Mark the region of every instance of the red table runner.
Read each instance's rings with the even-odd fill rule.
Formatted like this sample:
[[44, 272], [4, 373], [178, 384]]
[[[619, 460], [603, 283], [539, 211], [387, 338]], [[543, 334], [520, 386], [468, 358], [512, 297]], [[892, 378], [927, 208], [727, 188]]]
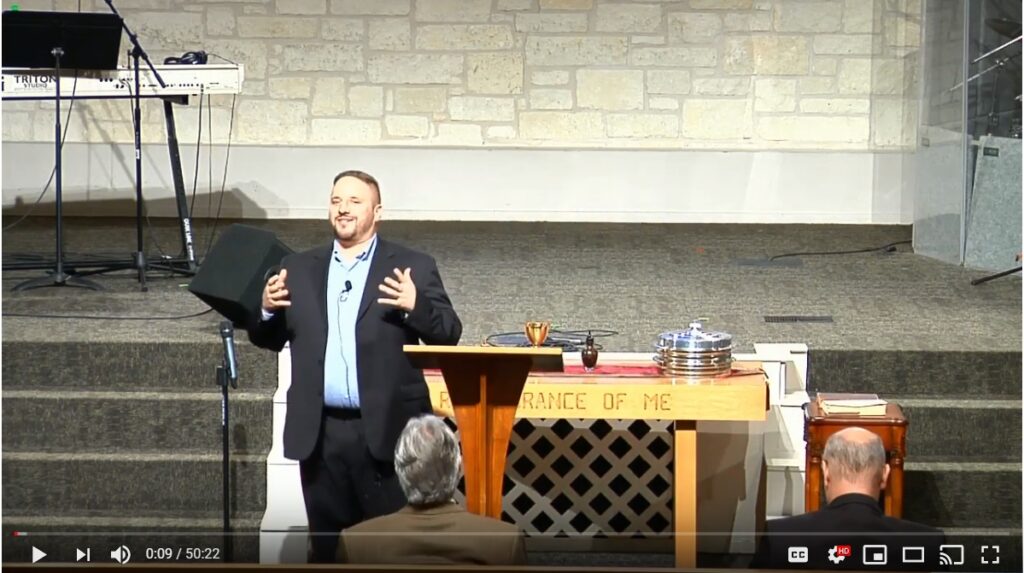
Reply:
[[[565, 366], [565, 372], [546, 372], [539, 374], [546, 378], [553, 378], [571, 376], [602, 376], [639, 377], [661, 376], [658, 366], [654, 364], [648, 365], [636, 365], [614, 364], [597, 365], [592, 372], [586, 372], [582, 365], [571, 364]], [[751, 374], [764, 371], [759, 369], [749, 370], [733, 368], [729, 373], [718, 377], [722, 377]], [[424, 374], [428, 376], [441, 376], [441, 369], [423, 369]]]
[[[655, 364], [647, 365], [629, 365], [617, 364], [597, 365], [592, 372], [586, 372], [582, 365], [578, 365], [570, 364], [565, 366], [565, 372], [548, 372], [542, 373], [544, 377], [574, 376], [587, 375], [601, 375], [632, 376], [642, 377], [647, 376], [660, 376], [659, 368]], [[424, 375], [431, 375], [440, 376], [442, 372], [438, 369], [424, 369]]]

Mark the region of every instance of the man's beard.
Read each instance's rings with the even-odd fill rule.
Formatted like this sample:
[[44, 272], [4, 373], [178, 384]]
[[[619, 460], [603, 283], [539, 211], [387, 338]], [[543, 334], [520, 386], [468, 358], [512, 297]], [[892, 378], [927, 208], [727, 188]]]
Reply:
[[355, 219], [347, 223], [340, 221], [336, 221], [334, 227], [335, 234], [340, 238], [347, 239], [351, 239], [360, 235], [361, 229], [357, 219]]

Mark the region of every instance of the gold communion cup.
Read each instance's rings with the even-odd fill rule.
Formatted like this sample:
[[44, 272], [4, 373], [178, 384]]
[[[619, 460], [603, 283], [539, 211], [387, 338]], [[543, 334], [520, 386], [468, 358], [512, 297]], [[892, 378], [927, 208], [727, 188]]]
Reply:
[[525, 332], [528, 340], [533, 347], [540, 347], [547, 338], [550, 326], [550, 322], [546, 321], [528, 321], [525, 325]]

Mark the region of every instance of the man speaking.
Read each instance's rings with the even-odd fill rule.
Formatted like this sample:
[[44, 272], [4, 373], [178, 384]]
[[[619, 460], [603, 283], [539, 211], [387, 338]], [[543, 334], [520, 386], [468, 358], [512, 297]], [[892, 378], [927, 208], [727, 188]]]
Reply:
[[269, 279], [262, 294], [262, 307], [248, 328], [251, 343], [277, 352], [290, 342], [292, 373], [284, 432], [285, 457], [300, 461], [301, 480], [312, 543], [312, 562], [330, 562], [334, 559], [340, 531], [365, 520], [400, 510], [406, 502], [394, 471], [393, 458], [396, 440], [409, 419], [432, 410], [423, 373], [412, 366], [402, 350], [404, 344], [457, 344], [463, 327], [445, 290], [433, 257], [379, 238], [377, 228], [382, 216], [379, 184], [369, 173], [346, 170], [335, 177], [330, 198], [329, 217], [334, 233], [334, 242], [284, 258], [280, 272]]

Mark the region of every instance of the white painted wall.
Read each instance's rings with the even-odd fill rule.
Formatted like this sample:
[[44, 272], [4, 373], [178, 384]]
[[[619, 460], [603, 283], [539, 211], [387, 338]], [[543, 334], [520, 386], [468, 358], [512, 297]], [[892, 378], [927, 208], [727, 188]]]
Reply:
[[[597, 222], [910, 224], [913, 220], [911, 191], [907, 191], [900, 152], [864, 151], [772, 151], [465, 149], [450, 148], [232, 146], [221, 217], [253, 218], [319, 218], [324, 216], [332, 176], [345, 169], [358, 168], [374, 174], [381, 182], [387, 218], [398, 220], [445, 220]], [[131, 145], [68, 143], [64, 149], [64, 205], [67, 214], [128, 215], [134, 213], [134, 163]], [[53, 168], [53, 144], [3, 142], [3, 207], [34, 202]], [[173, 193], [166, 145], [144, 146], [144, 194], [153, 216], [174, 216]], [[196, 217], [213, 216], [207, 211], [208, 165], [212, 156], [214, 189], [219, 190], [224, 166], [225, 147], [204, 148], [200, 160], [200, 178]], [[191, 188], [195, 146], [182, 146], [186, 185]], [[53, 197], [52, 188], [39, 212], [48, 212]]]

